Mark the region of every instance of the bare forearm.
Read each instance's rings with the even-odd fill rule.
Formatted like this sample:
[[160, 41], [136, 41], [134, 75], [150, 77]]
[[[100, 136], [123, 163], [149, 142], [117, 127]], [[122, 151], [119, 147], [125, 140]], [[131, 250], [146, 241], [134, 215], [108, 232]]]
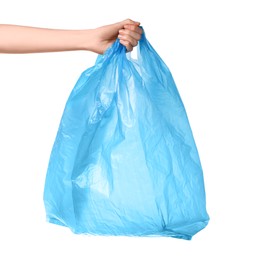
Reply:
[[88, 50], [102, 55], [110, 45], [118, 38], [120, 39], [120, 43], [126, 47], [128, 51], [131, 51], [141, 37], [142, 29], [139, 28], [140, 22], [135, 22], [129, 19], [125, 19], [127, 20], [93, 29], [83, 30], [69, 30], [41, 28], [28, 26], [12, 25], [0, 24], [0, 53], [25, 53], [48, 52], [70, 51], [79, 50]]
[[0, 53], [25, 53], [48, 52], [68, 51], [77, 50], [89, 50], [92, 36], [93, 32], [92, 30], [70, 30], [50, 29], [30, 27], [25, 26], [11, 25], [0, 25]]

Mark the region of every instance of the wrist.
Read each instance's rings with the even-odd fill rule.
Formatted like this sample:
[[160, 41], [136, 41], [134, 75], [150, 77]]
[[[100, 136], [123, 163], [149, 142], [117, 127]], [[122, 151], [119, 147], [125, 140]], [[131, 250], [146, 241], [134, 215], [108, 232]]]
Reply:
[[76, 46], [75, 46], [77, 50], [92, 51], [93, 51], [94, 47], [94, 46], [96, 43], [96, 41], [94, 31], [93, 29], [86, 29], [84, 30], [79, 30], [77, 33], [77, 35]]

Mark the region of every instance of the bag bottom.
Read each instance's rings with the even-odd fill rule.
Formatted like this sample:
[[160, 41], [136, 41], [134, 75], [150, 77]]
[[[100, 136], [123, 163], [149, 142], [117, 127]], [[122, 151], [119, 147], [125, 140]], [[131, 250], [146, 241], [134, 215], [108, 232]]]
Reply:
[[191, 240], [194, 234], [191, 235], [186, 233], [177, 232], [178, 229], [195, 229], [193, 228], [199, 229], [194, 233], [196, 233], [202, 229], [207, 225], [208, 221], [201, 221], [187, 225], [184, 227], [172, 229], [167, 228], [160, 230], [147, 230], [144, 232], [117, 232], [119, 231], [114, 232], [110, 231], [111, 232], [96, 230], [96, 232], [90, 232], [84, 229], [74, 228], [67, 225], [55, 218], [51, 217], [52, 218], [47, 218], [47, 222], [57, 225], [69, 228], [74, 234], [80, 234], [90, 236], [117, 236], [138, 237], [168, 237], [182, 239], [187, 240]]

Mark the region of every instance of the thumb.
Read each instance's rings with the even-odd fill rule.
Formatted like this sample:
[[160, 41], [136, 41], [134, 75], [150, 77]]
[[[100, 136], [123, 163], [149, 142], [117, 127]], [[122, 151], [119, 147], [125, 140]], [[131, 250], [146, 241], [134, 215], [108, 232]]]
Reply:
[[122, 26], [126, 25], [129, 24], [127, 25], [132, 25], [139, 26], [140, 24], [140, 22], [137, 22], [130, 19], [125, 19], [127, 20], [123, 20], [121, 23]]

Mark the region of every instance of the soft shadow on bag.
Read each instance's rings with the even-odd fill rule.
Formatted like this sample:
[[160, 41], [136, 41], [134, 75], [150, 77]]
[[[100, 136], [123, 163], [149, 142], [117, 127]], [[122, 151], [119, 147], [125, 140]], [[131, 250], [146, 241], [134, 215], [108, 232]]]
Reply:
[[118, 40], [103, 55], [99, 55], [95, 65], [82, 73], [67, 101], [50, 157], [44, 191], [44, 199], [47, 221], [70, 228], [74, 233], [83, 234], [125, 236], [166, 236], [190, 240], [193, 236], [208, 224], [209, 218], [207, 214], [203, 173], [198, 153], [185, 109], [170, 71], [143, 34], [138, 46], [138, 59], [132, 59]]

